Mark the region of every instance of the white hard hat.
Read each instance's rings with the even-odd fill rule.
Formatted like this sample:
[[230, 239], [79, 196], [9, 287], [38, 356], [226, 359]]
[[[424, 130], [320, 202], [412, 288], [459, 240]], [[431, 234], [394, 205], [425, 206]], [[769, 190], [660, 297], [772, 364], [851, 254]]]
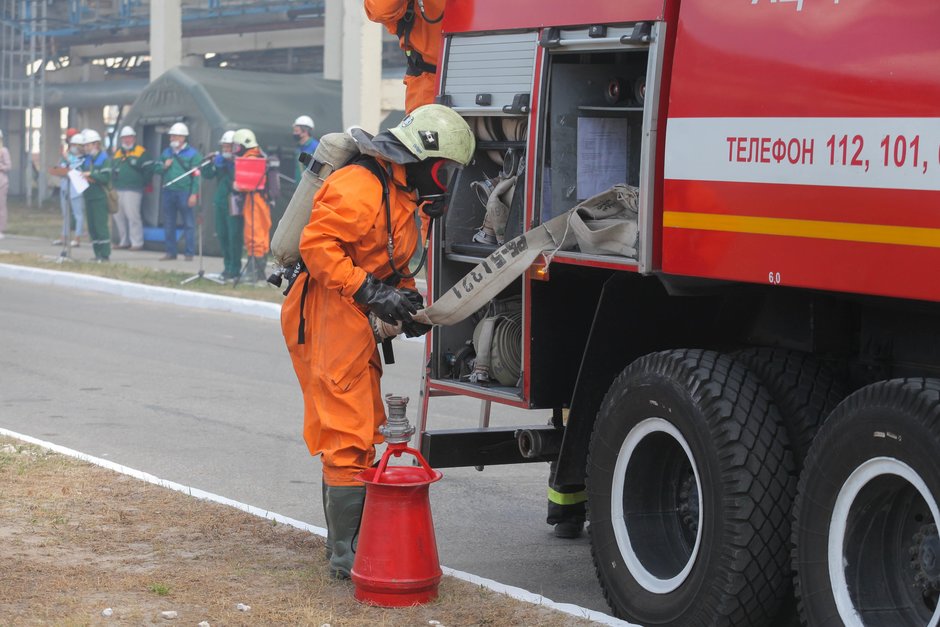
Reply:
[[82, 132], [78, 132], [71, 137], [69, 141], [70, 144], [80, 145], [84, 145], [84, 136]]
[[302, 115], [297, 117], [293, 124], [295, 126], [304, 126], [313, 129], [315, 125], [313, 120], [310, 116], [306, 115]]
[[172, 125], [168, 131], [168, 135], [174, 135], [188, 137], [189, 131], [187, 125], [181, 122], [177, 122]]
[[222, 135], [219, 141], [220, 144], [226, 144], [226, 143], [230, 144], [234, 142], [235, 131], [231, 130], [226, 130]]
[[100, 134], [96, 131], [92, 129], [86, 129], [81, 132], [83, 139], [83, 144], [89, 144], [95, 142], [100, 142], [101, 138]]
[[136, 137], [136, 131], [130, 126], [124, 126], [121, 130], [119, 136], [120, 138], [129, 137]]

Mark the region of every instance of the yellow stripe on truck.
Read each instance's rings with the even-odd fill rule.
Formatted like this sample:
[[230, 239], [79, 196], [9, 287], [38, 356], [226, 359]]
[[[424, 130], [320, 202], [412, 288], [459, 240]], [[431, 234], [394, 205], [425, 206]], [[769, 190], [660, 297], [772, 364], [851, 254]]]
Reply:
[[940, 229], [920, 227], [905, 227], [899, 226], [777, 218], [666, 211], [664, 215], [664, 227], [753, 234], [784, 236], [871, 243], [940, 248]]

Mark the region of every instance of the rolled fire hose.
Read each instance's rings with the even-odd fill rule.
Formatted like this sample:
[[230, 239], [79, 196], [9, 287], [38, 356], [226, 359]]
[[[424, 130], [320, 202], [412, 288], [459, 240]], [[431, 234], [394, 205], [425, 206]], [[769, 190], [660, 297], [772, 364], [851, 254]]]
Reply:
[[473, 342], [476, 352], [473, 371], [470, 376], [470, 382], [477, 383], [494, 379], [504, 386], [515, 386], [521, 375], [522, 356], [521, 351], [522, 330], [521, 325], [521, 313], [517, 312], [513, 314], [488, 317], [479, 322], [474, 332]]
[[491, 244], [503, 244], [505, 239], [505, 230], [508, 222], [509, 210], [513, 198], [518, 177], [513, 176], [497, 182], [486, 203], [486, 211], [481, 229], [473, 237], [473, 242]]
[[476, 358], [474, 364], [474, 368], [470, 376], [470, 383], [478, 383], [490, 380], [490, 366], [493, 341], [497, 324], [502, 320], [498, 317], [489, 317], [480, 321], [474, 332], [473, 342], [476, 352]]

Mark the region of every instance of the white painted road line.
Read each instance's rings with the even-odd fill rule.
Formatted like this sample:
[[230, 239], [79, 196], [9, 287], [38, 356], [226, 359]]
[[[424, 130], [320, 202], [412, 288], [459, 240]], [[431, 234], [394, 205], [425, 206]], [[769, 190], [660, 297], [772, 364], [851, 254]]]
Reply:
[[[38, 446], [57, 453], [80, 460], [156, 485], [200, 499], [232, 507], [256, 516], [275, 521], [322, 537], [326, 537], [326, 529], [205, 491], [159, 478], [153, 475], [58, 445], [0, 427], [0, 435], [9, 437]], [[564, 603], [557, 603], [541, 595], [519, 588], [446, 567], [442, 567], [444, 574], [457, 578], [524, 602], [549, 608], [573, 616], [593, 621], [601, 625], [635, 627], [628, 623], [602, 613], [575, 605]]]

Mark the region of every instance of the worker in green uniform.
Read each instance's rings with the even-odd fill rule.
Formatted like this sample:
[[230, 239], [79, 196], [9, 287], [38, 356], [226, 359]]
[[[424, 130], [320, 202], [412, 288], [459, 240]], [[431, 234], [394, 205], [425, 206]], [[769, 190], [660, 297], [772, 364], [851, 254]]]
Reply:
[[118, 249], [142, 250], [144, 245], [143, 224], [141, 213], [141, 205], [144, 191], [150, 182], [157, 165], [156, 161], [146, 149], [137, 143], [136, 131], [129, 125], [120, 130], [120, 145], [113, 155], [111, 163], [112, 167], [112, 182], [118, 196], [118, 211], [114, 216], [114, 223], [117, 231]]
[[86, 215], [86, 221], [96, 261], [100, 263], [109, 261], [111, 252], [110, 219], [106, 190], [111, 178], [111, 166], [107, 155], [101, 148], [101, 135], [92, 129], [85, 129], [82, 133], [84, 144], [85, 159], [81, 167], [84, 177], [89, 184], [83, 193]]
[[214, 196], [214, 223], [223, 256], [223, 271], [221, 275], [223, 279], [234, 279], [240, 275], [242, 253], [244, 238], [244, 216], [239, 212], [233, 216], [231, 197], [234, 179], [234, 169], [233, 148], [234, 130], [224, 132], [220, 140], [220, 148], [211, 161], [202, 171], [206, 179], [218, 179]]

